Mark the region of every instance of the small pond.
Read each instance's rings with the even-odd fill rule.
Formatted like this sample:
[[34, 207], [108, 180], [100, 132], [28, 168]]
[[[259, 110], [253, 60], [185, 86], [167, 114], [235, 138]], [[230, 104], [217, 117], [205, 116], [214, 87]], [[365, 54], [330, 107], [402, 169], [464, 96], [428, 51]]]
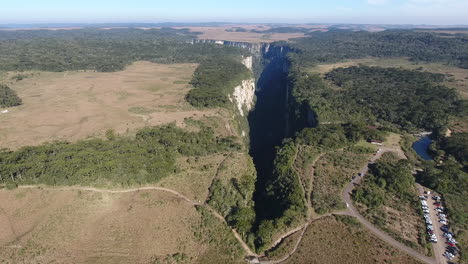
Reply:
[[432, 159], [428, 153], [428, 148], [432, 141], [429, 137], [430, 136], [424, 136], [413, 144], [413, 148], [420, 157], [425, 160], [432, 160]]

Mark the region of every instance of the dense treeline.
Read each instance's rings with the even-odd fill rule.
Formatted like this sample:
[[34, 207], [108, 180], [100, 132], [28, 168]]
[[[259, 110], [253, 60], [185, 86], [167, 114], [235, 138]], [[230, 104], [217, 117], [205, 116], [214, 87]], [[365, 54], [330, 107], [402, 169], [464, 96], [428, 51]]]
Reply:
[[361, 107], [366, 107], [380, 120], [396, 124], [405, 129], [421, 128], [433, 130], [447, 125], [450, 116], [455, 115], [461, 112], [463, 104], [455, 90], [433, 83], [444, 81], [444, 76], [440, 74], [412, 71], [394, 68], [369, 67], [364, 66], [360, 67], [339, 68], [332, 71], [327, 74], [325, 78], [345, 89], [341, 96], [343, 100], [352, 100]]
[[191, 83], [195, 89], [190, 90], [186, 97], [187, 101], [194, 106], [199, 107], [220, 107], [225, 106], [230, 102], [229, 95], [233, 93], [235, 86], [240, 85], [241, 81], [247, 79], [251, 78], [251, 72], [240, 62], [233, 59], [225, 58], [217, 58], [204, 61], [196, 70], [192, 78]]
[[449, 137], [445, 137], [440, 139], [438, 143], [438, 149], [445, 151], [441, 154], [447, 154], [452, 156], [459, 162], [464, 166], [465, 171], [468, 171], [468, 132], [463, 132], [459, 133], [455, 133]]
[[108, 140], [95, 139], [79, 141], [75, 143], [61, 142], [48, 143], [38, 146], [24, 147], [16, 151], [1, 150], [0, 155], [0, 182], [4, 183], [25, 184], [76, 185], [116, 184], [124, 185], [141, 184], [155, 182], [176, 171], [176, 156], [181, 155], [189, 156], [198, 155], [205, 155], [231, 149], [239, 149], [239, 145], [229, 138], [217, 138], [211, 129], [205, 128], [198, 132], [188, 132], [173, 125], [166, 125], [161, 127], [145, 128], [139, 131], [135, 138], [118, 137], [112, 132], [107, 133]]
[[360, 66], [354, 66], [347, 68], [337, 68], [326, 74], [326, 79], [342, 89], [335, 89], [323, 81], [319, 75], [311, 75], [300, 72], [293, 72], [290, 79], [294, 87], [293, 94], [295, 99], [300, 103], [306, 103], [315, 113], [319, 123], [339, 123], [349, 120], [364, 122], [370, 124], [377, 122], [383, 124], [407, 130], [424, 129], [434, 130], [444, 128], [448, 123], [451, 116], [460, 115], [466, 112], [466, 103], [460, 99], [456, 91], [439, 84], [445, 77], [440, 74], [436, 74], [392, 68], [387, 68]]
[[315, 32], [309, 33], [310, 37], [296, 40], [292, 46], [301, 50], [300, 59], [301, 63], [310, 64], [324, 62], [335, 62], [346, 59], [361, 58], [369, 56], [380, 57], [408, 57], [413, 60], [420, 61], [433, 61], [444, 62], [466, 68], [468, 57], [468, 36], [454, 36], [450, 38], [441, 37], [434, 33], [426, 32], [418, 32], [407, 30], [389, 30], [375, 33], [364, 31], [357, 32], [342, 30], [333, 30], [329, 32]]
[[135, 61], [144, 60], [160, 63], [201, 62], [208, 58], [234, 57], [239, 56], [245, 52], [241, 49], [219, 45], [203, 44], [187, 44], [192, 39], [196, 36], [185, 29], [181, 30], [166, 28], [148, 30], [134, 29], [113, 29], [109, 30], [95, 29], [60, 30], [34, 30], [0, 31], [0, 70], [9, 71], [37, 70], [52, 71], [81, 70], [94, 70], [106, 72], [121, 70], [127, 65]]
[[369, 165], [369, 169], [370, 174], [366, 176], [364, 184], [357, 188], [353, 194], [354, 199], [358, 202], [364, 204], [369, 208], [375, 208], [384, 205], [387, 196], [393, 196], [400, 197], [400, 199], [412, 201], [414, 200], [414, 189], [415, 179], [412, 174], [412, 165], [409, 161], [401, 159], [396, 161], [392, 160], [388, 161], [380, 161], [377, 163]]
[[15, 91], [14, 91], [6, 85], [0, 84], [0, 107], [10, 107], [17, 106], [22, 104], [22, 100], [18, 97]]

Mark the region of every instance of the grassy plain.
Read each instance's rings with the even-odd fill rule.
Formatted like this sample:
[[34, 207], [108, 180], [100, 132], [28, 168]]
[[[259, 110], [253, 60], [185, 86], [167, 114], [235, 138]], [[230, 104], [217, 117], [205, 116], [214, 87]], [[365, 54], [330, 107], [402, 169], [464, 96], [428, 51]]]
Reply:
[[[250, 32], [250, 30], [254, 30], [263, 31], [267, 30], [271, 28], [270, 26], [253, 24], [241, 24], [239, 25], [234, 25], [214, 27], [174, 27], [179, 29], [188, 28], [192, 32], [198, 32], [202, 33], [197, 37], [200, 39], [209, 39], [231, 41], [258, 43], [262, 42], [287, 41], [288, 39], [302, 37], [306, 36], [302, 33], [267, 33], [269, 32], [262, 33]], [[248, 32], [231, 32], [227, 31], [237, 27], [245, 28]], [[317, 29], [322, 29], [322, 27], [317, 26]]]
[[73, 141], [90, 137], [102, 137], [107, 129], [114, 129], [118, 134], [132, 133], [141, 127], [150, 126], [173, 122], [180, 126], [185, 126], [184, 119], [191, 117], [198, 120], [204, 116], [216, 116], [218, 110], [199, 110], [192, 107], [186, 102], [184, 97], [191, 87], [188, 83], [195, 68], [196, 64], [178, 64], [166, 65], [147, 62], [137, 62], [127, 67], [124, 71], [109, 73], [102, 73], [86, 71], [51, 73], [53, 72], [31, 72], [21, 73], [28, 77], [19, 81], [12, 80], [18, 73], [11, 72], [0, 75], [2, 82], [6, 83], [15, 90], [23, 101], [23, 105], [9, 109], [9, 113], [0, 115], [0, 146], [13, 149], [28, 145], [37, 145], [46, 141], [61, 140]]
[[[223, 244], [223, 249], [219, 251], [219, 245], [209, 243], [215, 231], [225, 242], [234, 241], [231, 232], [217, 219], [202, 213], [193, 206], [171, 194], [154, 191], [144, 191], [122, 194], [110, 194], [71, 190], [16, 189], [12, 191], [0, 190], [1, 211], [0, 223], [3, 228], [0, 234], [0, 258], [3, 263], [206, 263], [201, 259], [215, 252], [218, 260], [236, 262], [239, 246], [232, 242]], [[210, 225], [206, 226], [208, 220]]]
[[297, 250], [285, 263], [338, 263], [342, 264], [349, 263], [403, 263], [407, 264], [412, 263], [420, 263], [412, 258], [400, 252], [374, 236], [352, 218], [347, 216], [329, 216], [313, 222], [305, 233], [303, 238]]

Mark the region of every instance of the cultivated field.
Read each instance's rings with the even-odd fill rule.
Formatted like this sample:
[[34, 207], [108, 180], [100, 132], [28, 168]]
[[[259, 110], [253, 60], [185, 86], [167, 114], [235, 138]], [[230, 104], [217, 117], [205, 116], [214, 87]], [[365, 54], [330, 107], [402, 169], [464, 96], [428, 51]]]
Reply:
[[76, 140], [91, 137], [102, 137], [107, 129], [113, 129], [120, 134], [131, 134], [139, 128], [173, 122], [184, 127], [184, 119], [191, 117], [195, 119], [218, 115], [216, 110], [198, 110], [192, 107], [186, 102], [184, 97], [191, 87], [188, 83], [195, 68], [196, 64], [180, 64], [166, 65], [147, 62], [137, 62], [127, 67], [124, 71], [109, 73], [101, 73], [89, 71], [65, 72], [58, 73], [48, 72], [24, 72], [20, 74], [27, 77], [19, 81], [11, 78], [19, 77], [19, 73], [13, 72], [0, 74], [1, 81], [7, 84], [16, 91], [24, 103], [18, 107], [11, 108], [9, 113], [0, 115], [0, 146], [13, 149], [28, 145], [37, 145], [46, 141], [61, 140]]
[[[18, 189], [13, 191], [0, 190], [0, 223], [3, 228], [0, 234], [0, 258], [2, 263], [176, 263], [207, 263], [203, 259], [225, 262], [236, 262], [236, 258], [231, 258], [240, 252], [230, 231], [217, 219], [204, 212], [200, 212], [192, 205], [174, 195], [156, 191], [143, 191], [121, 194], [111, 194], [72, 190], [61, 190]], [[223, 244], [209, 243], [218, 239], [224, 239]]]
[[401, 253], [374, 236], [358, 223], [354, 218], [346, 216], [337, 216], [338, 218], [331, 216], [313, 222], [305, 233], [303, 238], [295, 254], [284, 263], [341, 263], [339, 264], [349, 263], [420, 263], [410, 257]]

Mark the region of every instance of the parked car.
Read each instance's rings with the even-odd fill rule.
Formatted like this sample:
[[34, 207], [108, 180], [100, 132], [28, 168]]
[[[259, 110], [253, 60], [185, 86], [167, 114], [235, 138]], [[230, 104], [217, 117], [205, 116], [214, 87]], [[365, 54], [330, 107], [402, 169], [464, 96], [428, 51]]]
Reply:
[[443, 255], [443, 256], [447, 257], [450, 261], [454, 256], [454, 255], [448, 252], [444, 252]]
[[453, 243], [449, 241], [448, 240], [447, 244], [452, 247], [455, 247], [456, 246], [455, 243]]

